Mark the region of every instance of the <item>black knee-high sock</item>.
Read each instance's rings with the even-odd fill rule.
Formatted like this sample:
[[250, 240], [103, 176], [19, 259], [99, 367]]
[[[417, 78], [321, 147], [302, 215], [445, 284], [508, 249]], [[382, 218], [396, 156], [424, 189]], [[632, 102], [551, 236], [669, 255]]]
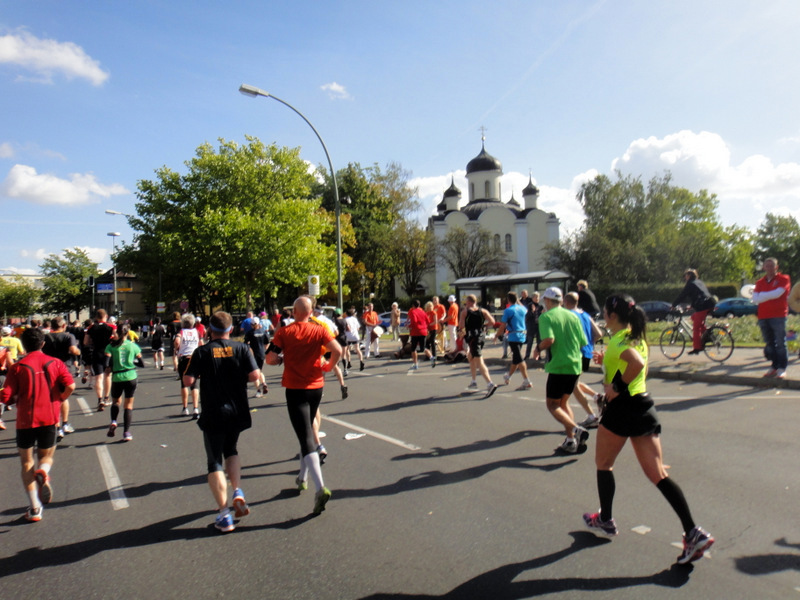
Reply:
[[615, 491], [615, 480], [612, 470], [597, 470], [597, 484], [600, 501], [600, 519], [606, 522], [612, 518], [612, 508]]
[[114, 403], [111, 407], [110, 412], [111, 410], [111, 420], [115, 422], [117, 421], [119, 413], [120, 407], [118, 404]]
[[129, 432], [132, 420], [132, 409], [127, 409], [127, 408], [123, 410], [124, 431]]
[[656, 487], [658, 488], [670, 504], [679, 517], [685, 532], [687, 535], [695, 526], [688, 504], [680, 487], [667, 476], [659, 482]]

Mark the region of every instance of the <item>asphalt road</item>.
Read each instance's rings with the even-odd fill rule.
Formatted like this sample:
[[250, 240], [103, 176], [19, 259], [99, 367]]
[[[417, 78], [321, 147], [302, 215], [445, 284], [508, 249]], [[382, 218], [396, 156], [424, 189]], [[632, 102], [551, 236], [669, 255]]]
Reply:
[[[797, 525], [798, 481], [797, 391], [653, 380], [649, 383], [662, 418], [665, 461], [686, 494], [696, 520], [717, 538], [710, 556], [689, 567], [675, 566], [681, 535], [680, 523], [662, 496], [643, 476], [629, 446], [616, 465], [617, 492], [614, 513], [622, 533], [611, 542], [584, 530], [580, 514], [598, 509], [591, 437], [587, 454], [573, 458], [553, 454], [563, 435], [543, 404], [544, 373], [533, 372], [533, 390], [517, 391], [518, 377], [488, 400], [464, 391], [469, 379], [464, 364], [408, 371], [409, 362], [377, 360], [349, 377], [351, 398], [342, 402], [335, 382], [328, 383], [323, 409], [329, 458], [322, 471], [334, 495], [323, 515], [312, 518], [313, 492], [296, 495], [297, 446], [286, 414], [278, 368], [265, 367], [272, 392], [265, 398], [252, 400], [254, 427], [241, 436], [240, 453], [244, 468], [244, 489], [252, 511], [231, 534], [222, 535], [212, 527], [214, 506], [206, 482], [201, 433], [193, 421], [179, 416], [178, 383], [171, 371], [141, 371], [131, 444], [105, 437], [109, 412], [93, 413], [93, 391], [80, 387], [71, 418], [78, 431], [61, 442], [53, 472], [55, 496], [41, 523], [27, 524], [13, 432], [14, 412], [5, 414], [9, 430], [0, 435], [0, 598], [329, 598], [740, 598], [795, 598], [800, 590], [800, 530]], [[501, 370], [493, 366], [494, 381], [502, 382]]]

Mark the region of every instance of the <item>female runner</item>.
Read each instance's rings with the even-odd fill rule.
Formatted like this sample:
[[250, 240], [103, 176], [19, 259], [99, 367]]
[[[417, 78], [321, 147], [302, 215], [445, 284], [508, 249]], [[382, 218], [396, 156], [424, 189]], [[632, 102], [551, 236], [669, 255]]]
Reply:
[[111, 370], [112, 377], [111, 392], [111, 422], [107, 433], [107, 437], [114, 437], [123, 393], [125, 397], [125, 402], [123, 414], [123, 441], [132, 441], [131, 426], [135, 392], [137, 385], [137, 374], [134, 360], [142, 361], [142, 355], [140, 347], [128, 338], [129, 325], [124, 323], [112, 334], [112, 338], [105, 350], [105, 355], [107, 359], [107, 369]]

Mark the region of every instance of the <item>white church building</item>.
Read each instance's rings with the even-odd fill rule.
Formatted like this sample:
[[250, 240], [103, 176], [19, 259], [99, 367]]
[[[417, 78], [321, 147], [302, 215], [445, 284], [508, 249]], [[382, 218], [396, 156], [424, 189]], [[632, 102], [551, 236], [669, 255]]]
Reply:
[[[509, 273], [520, 274], [546, 270], [547, 255], [544, 245], [559, 241], [559, 221], [555, 214], [543, 211], [538, 206], [539, 191], [530, 178], [528, 184], [522, 191], [522, 205], [513, 196], [506, 202], [501, 201], [501, 189], [502, 163], [485, 150], [483, 141], [481, 152], [467, 164], [468, 200], [464, 202], [461, 192], [452, 180], [451, 185], [444, 193], [441, 203], [436, 207], [436, 213], [430, 217], [428, 228], [433, 232], [435, 244], [439, 245], [450, 230], [457, 227], [468, 230], [472, 227], [479, 227], [490, 232], [494, 241], [506, 254]], [[425, 278], [425, 288], [432, 294], [444, 294], [451, 289], [454, 277], [447, 267], [437, 263], [435, 272]]]

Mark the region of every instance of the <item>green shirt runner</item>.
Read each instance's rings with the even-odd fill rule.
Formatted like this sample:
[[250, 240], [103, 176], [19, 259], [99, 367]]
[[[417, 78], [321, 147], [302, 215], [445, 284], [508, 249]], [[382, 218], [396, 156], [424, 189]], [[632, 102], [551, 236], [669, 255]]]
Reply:
[[539, 330], [541, 339], [553, 338], [555, 343], [548, 349], [549, 359], [545, 366], [545, 372], [554, 374], [580, 375], [582, 371], [582, 364], [581, 347], [587, 343], [578, 315], [558, 305], [542, 313], [539, 319]]
[[105, 348], [105, 353], [111, 355], [112, 378], [112, 382], [118, 382], [131, 381], [137, 378], [137, 374], [134, 362], [136, 356], [142, 352], [139, 346], [129, 340], [125, 340], [122, 344], [115, 346], [110, 344]]

